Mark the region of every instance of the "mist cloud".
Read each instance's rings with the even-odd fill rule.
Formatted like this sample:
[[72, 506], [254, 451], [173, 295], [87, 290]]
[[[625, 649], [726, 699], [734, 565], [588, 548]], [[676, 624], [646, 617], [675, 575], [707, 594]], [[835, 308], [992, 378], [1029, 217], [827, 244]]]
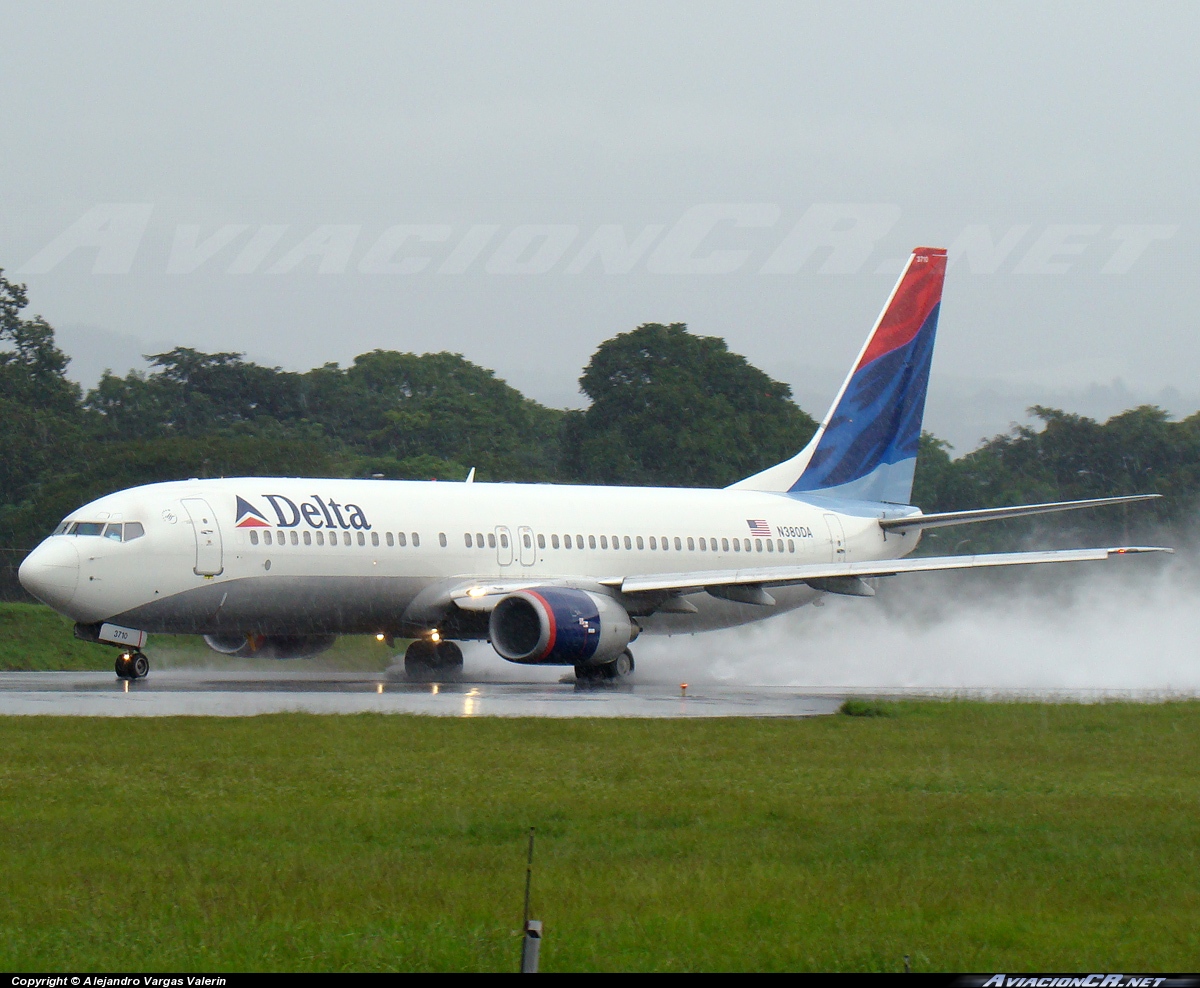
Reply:
[[893, 578], [876, 599], [825, 597], [825, 607], [809, 607], [745, 628], [670, 639], [641, 638], [635, 646], [640, 680], [740, 685], [769, 685], [816, 691], [951, 693], [1089, 698], [1113, 695], [1156, 697], [1200, 694], [1200, 579], [1187, 562], [1178, 559], [1164, 566], [1143, 560], [1119, 560], [1091, 567], [1064, 566], [1009, 582], [974, 576]]

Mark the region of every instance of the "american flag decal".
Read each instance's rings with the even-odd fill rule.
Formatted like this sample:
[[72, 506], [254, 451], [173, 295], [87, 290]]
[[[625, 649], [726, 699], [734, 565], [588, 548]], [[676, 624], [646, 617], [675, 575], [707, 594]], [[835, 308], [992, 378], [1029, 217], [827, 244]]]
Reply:
[[771, 537], [772, 533], [770, 528], [765, 520], [759, 519], [752, 520], [748, 519], [747, 523], [750, 529], [751, 534], [755, 536], [766, 537]]

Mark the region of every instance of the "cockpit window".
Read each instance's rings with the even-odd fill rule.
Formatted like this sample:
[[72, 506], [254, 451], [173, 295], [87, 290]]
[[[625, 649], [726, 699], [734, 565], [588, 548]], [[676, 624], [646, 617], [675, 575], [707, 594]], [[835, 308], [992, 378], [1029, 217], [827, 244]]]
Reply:
[[145, 532], [143, 525], [137, 522], [119, 523], [87, 522], [62, 522], [53, 534], [59, 535], [63, 534], [79, 536], [100, 536], [117, 541], [128, 542], [144, 536]]

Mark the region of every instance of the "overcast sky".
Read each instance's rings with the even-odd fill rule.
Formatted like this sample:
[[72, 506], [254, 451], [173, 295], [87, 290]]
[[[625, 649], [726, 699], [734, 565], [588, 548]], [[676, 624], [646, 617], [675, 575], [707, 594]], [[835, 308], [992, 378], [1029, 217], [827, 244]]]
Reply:
[[599, 341], [648, 321], [683, 321], [698, 333], [719, 335], [768, 372], [792, 383], [804, 408], [823, 413], [914, 244], [952, 247], [926, 424], [965, 450], [1039, 401], [1103, 416], [1140, 401], [1157, 401], [1184, 415], [1200, 406], [1196, 325], [1200, 135], [1195, 125], [1200, 8], [1192, 5], [1000, 4], [557, 3], [1, 4], [0, 267], [29, 285], [32, 307], [54, 323], [82, 381], [140, 364], [138, 354], [178, 345], [245, 352], [254, 360], [298, 370], [377, 348], [459, 351], [547, 404], [580, 404], [576, 378]]

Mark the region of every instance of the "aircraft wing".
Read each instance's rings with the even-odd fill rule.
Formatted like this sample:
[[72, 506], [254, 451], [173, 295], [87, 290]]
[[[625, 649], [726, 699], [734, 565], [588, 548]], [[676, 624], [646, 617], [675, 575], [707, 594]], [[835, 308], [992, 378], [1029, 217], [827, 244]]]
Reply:
[[1130, 503], [1160, 498], [1159, 494], [1147, 494], [1079, 500], [961, 511], [911, 515], [897, 518], [880, 519], [879, 524], [885, 531], [905, 531], [917, 529], [927, 529], [1007, 519], [1032, 515]]
[[440, 608], [451, 604], [464, 611], [490, 612], [502, 597], [515, 591], [547, 585], [570, 586], [591, 591], [605, 587], [630, 595], [674, 595], [708, 590], [718, 596], [749, 603], [774, 604], [763, 588], [805, 583], [830, 592], [869, 597], [875, 592], [862, 579], [911, 573], [1102, 560], [1126, 554], [1173, 552], [1169, 547], [1120, 547], [925, 557], [842, 563], [828, 563], [611, 577], [594, 580], [551, 578], [518, 580], [463, 579], [440, 589], [433, 604]]
[[486, 578], [464, 581], [448, 590], [445, 599], [461, 610], [467, 611], [490, 612], [503, 596], [521, 590], [550, 586], [566, 587], [594, 591], [620, 583], [620, 577], [600, 580], [580, 578], [543, 577], [523, 580], [497, 580]]
[[[889, 576], [908, 573], [1104, 560], [1116, 555], [1155, 552], [1174, 552], [1171, 548], [1131, 546], [1122, 547], [923, 557], [876, 561], [812, 564], [623, 577], [599, 581], [627, 594], [696, 591], [733, 586], [758, 587], [784, 586], [816, 581], [819, 589], [824, 581], [840, 581], [825, 584], [828, 589], [837, 586], [851, 588], [865, 577]], [[868, 589], [860, 595], [870, 595]]]

